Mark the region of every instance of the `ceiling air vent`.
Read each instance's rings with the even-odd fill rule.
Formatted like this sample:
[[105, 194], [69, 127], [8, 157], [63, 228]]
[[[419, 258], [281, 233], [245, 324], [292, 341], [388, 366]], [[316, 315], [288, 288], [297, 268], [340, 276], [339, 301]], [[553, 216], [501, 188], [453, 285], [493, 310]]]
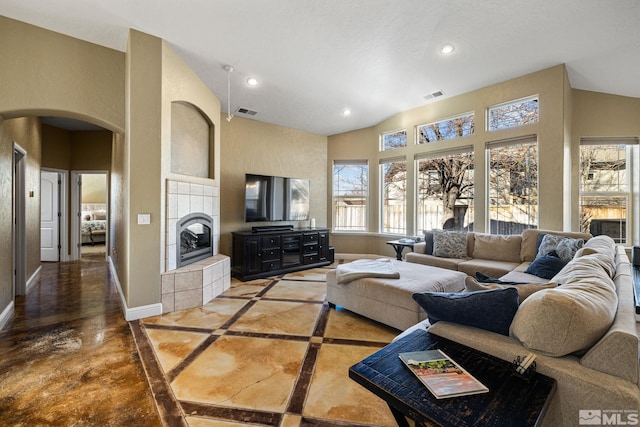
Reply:
[[424, 95], [424, 99], [429, 100], [435, 98], [440, 97], [444, 95], [442, 91], [438, 91], [434, 92], [425, 96]]
[[248, 115], [253, 116], [257, 115], [257, 112], [252, 110], [246, 109], [248, 108], [239, 107], [236, 111], [236, 113]]

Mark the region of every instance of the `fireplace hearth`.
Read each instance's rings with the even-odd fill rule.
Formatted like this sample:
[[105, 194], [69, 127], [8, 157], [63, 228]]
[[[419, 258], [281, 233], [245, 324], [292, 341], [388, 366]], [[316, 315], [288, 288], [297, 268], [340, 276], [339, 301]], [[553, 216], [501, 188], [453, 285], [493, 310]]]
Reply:
[[199, 212], [189, 214], [183, 217], [176, 223], [176, 228], [179, 244], [179, 251], [177, 251], [177, 257], [176, 264], [178, 268], [195, 262], [213, 255], [212, 235], [213, 223], [213, 219], [209, 215]]

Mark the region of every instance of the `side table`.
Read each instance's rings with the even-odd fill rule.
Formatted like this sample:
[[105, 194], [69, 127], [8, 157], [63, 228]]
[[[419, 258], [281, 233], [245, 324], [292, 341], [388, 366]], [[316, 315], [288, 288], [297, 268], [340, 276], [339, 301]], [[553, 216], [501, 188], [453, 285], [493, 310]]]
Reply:
[[[390, 344], [349, 368], [349, 377], [387, 402], [399, 426], [409, 427], [406, 417], [415, 420], [416, 426], [481, 426], [512, 427], [537, 426], [545, 413], [556, 387], [556, 380], [535, 372], [524, 378], [516, 374], [512, 364], [492, 356], [432, 334], [427, 331], [418, 330]], [[401, 361], [397, 355], [402, 352], [419, 351], [431, 349], [441, 349], [476, 378], [490, 389], [487, 393], [441, 399], [436, 399], [420, 381]]]
[[396, 253], [396, 259], [400, 261], [402, 260], [402, 253], [404, 248], [409, 247], [412, 251], [416, 242], [412, 240], [405, 241], [399, 240], [393, 240], [391, 241], [386, 242], [387, 244], [392, 246], [394, 249]]

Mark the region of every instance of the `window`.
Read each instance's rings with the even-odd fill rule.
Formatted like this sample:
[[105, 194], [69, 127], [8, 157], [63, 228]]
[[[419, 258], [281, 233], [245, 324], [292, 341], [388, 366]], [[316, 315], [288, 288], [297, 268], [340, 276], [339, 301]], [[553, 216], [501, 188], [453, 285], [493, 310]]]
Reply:
[[538, 101], [538, 97], [534, 96], [493, 106], [488, 108], [487, 129], [491, 131], [515, 127], [538, 122], [539, 118]]
[[367, 226], [368, 178], [368, 164], [366, 160], [362, 161], [340, 161], [336, 160], [333, 164], [333, 229], [337, 231], [367, 231]]
[[533, 136], [491, 143], [487, 145], [489, 168], [489, 229], [492, 234], [520, 234], [524, 229], [537, 228], [538, 220], [538, 170], [537, 137]]
[[381, 134], [381, 150], [383, 151], [390, 150], [407, 146], [407, 134], [406, 130], [399, 130], [391, 132]]
[[475, 117], [474, 113], [468, 113], [438, 122], [419, 126], [417, 128], [417, 144], [422, 144], [472, 135], [474, 132], [474, 121]]
[[470, 224], [473, 220], [473, 190], [474, 156], [470, 148], [463, 151], [429, 155], [425, 154], [416, 155], [417, 186], [416, 209], [416, 225], [418, 233], [437, 228], [456, 230], [469, 230]]
[[406, 230], [406, 159], [402, 158], [380, 160], [381, 193], [381, 232], [386, 233], [405, 234]]
[[580, 220], [581, 230], [596, 235], [607, 235], [611, 237], [618, 243], [625, 244], [630, 242], [627, 224], [632, 224], [630, 217], [632, 209], [632, 167], [638, 158], [638, 138], [620, 138], [616, 139], [596, 138], [582, 138], [580, 148]]

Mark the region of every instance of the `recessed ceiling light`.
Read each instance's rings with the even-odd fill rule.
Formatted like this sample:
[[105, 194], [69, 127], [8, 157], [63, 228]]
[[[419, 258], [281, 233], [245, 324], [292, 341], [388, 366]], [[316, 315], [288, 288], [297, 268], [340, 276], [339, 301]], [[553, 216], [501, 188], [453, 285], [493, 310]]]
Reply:
[[455, 48], [452, 44], [446, 44], [441, 47], [440, 52], [445, 55], [450, 54], [454, 52]]
[[246, 83], [250, 86], [256, 86], [260, 83], [259, 82], [256, 77], [250, 77], [246, 79]]
[[351, 110], [347, 108], [345, 108], [342, 113], [344, 117], [345, 116], [350, 116], [351, 114]]

